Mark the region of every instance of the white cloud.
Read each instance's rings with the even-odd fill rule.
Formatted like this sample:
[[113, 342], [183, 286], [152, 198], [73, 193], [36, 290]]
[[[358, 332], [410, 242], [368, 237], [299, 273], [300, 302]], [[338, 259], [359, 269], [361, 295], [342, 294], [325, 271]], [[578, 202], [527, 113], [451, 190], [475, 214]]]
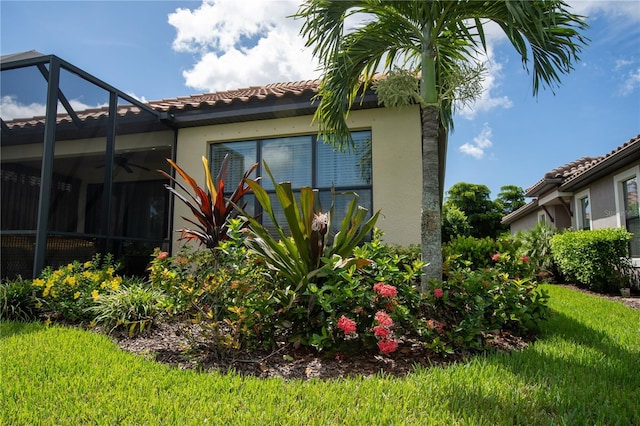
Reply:
[[619, 92], [621, 96], [626, 96], [632, 94], [636, 89], [640, 88], [640, 68], [637, 68], [629, 73], [626, 79], [621, 87]]
[[[6, 95], [0, 98], [0, 116], [3, 120], [8, 121], [14, 119], [23, 118], [43, 117], [46, 113], [46, 104], [34, 103], [26, 104], [22, 103], [13, 95]], [[95, 105], [95, 106], [88, 105], [76, 99], [72, 99], [68, 101], [74, 111], [78, 112], [85, 110], [106, 107], [108, 104]], [[57, 108], [58, 113], [65, 113], [65, 109], [59, 102]]]
[[492, 136], [492, 130], [489, 126], [488, 123], [484, 123], [483, 127], [479, 134], [475, 137], [474, 137], [472, 142], [468, 142], [460, 146], [459, 149], [462, 153], [472, 156], [477, 159], [482, 159], [487, 149], [493, 146], [493, 144], [491, 140]]
[[622, 59], [620, 59], [616, 61], [615, 65], [614, 70], [617, 71], [629, 65], [633, 65], [633, 61]]
[[638, 4], [637, 0], [621, 0], [609, 1], [597, 0], [593, 1], [577, 0], [569, 0], [568, 3], [571, 7], [571, 12], [589, 17], [602, 14], [608, 18], [624, 18], [624, 19], [637, 22], [640, 21], [640, 7]]
[[288, 17], [297, 11], [300, 2], [293, 0], [247, 0], [240, 2], [236, 0], [204, 0], [196, 10], [178, 9], [168, 17], [169, 24], [175, 27], [177, 32], [173, 45], [174, 51], [189, 52], [197, 54], [197, 61], [191, 69], [183, 71], [187, 86], [200, 90], [211, 91], [224, 90], [270, 83], [312, 79], [318, 76], [317, 63], [313, 58], [310, 50], [304, 48], [304, 40], [298, 35], [302, 22]]
[[15, 96], [8, 95], [0, 97], [0, 116], [3, 120], [8, 121], [17, 118], [29, 118], [37, 116], [44, 116], [46, 111], [46, 106], [43, 104], [34, 103], [28, 104], [23, 104], [18, 101]]

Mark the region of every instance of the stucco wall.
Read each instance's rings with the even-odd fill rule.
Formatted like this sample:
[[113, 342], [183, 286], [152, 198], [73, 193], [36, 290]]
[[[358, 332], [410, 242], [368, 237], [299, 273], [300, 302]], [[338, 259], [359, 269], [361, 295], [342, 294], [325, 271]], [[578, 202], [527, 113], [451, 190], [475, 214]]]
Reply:
[[511, 234], [516, 234], [521, 231], [527, 231], [535, 227], [538, 221], [538, 211], [535, 211], [521, 218], [510, 224]]
[[617, 227], [616, 215], [615, 214], [616, 208], [615, 204], [614, 185], [613, 176], [608, 176], [589, 185], [589, 189], [591, 201], [592, 229], [611, 228]]
[[[399, 109], [380, 108], [351, 112], [348, 123], [352, 130], [370, 129], [372, 133], [372, 154], [373, 198], [374, 210], [381, 209], [381, 215], [377, 225], [385, 234], [385, 242], [407, 245], [420, 242], [421, 154], [419, 109], [415, 107]], [[208, 157], [208, 144], [223, 142], [285, 136], [315, 134], [318, 130], [312, 123], [312, 116], [287, 118], [180, 129], [178, 134], [177, 155], [177, 164], [203, 185], [204, 173], [201, 160], [202, 156]], [[173, 229], [179, 229], [187, 225], [180, 216], [189, 217], [190, 213], [181, 202], [176, 202]], [[174, 242], [174, 250], [178, 247]]]

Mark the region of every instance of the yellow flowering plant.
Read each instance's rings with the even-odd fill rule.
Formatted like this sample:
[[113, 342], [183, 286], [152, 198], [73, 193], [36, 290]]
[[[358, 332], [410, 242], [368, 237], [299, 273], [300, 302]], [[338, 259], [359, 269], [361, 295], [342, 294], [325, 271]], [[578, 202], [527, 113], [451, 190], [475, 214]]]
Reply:
[[119, 290], [122, 284], [122, 277], [116, 274], [116, 270], [120, 267], [113, 260], [113, 256], [109, 254], [103, 257], [98, 254], [89, 261], [83, 263], [75, 261], [57, 269], [45, 268], [39, 277], [33, 280], [32, 284], [36, 292], [36, 296], [44, 309], [50, 312], [53, 317], [74, 321], [90, 320], [91, 316], [86, 310], [95, 304], [102, 295]]

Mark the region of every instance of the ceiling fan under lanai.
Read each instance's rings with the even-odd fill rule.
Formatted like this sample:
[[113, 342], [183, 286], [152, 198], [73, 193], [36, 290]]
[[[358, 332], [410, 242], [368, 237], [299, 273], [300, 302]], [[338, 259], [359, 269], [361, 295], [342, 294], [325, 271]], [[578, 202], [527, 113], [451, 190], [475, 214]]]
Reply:
[[[130, 162], [128, 158], [123, 154], [119, 154], [114, 157], [114, 165], [123, 169], [128, 173], [134, 173], [132, 168], [136, 168], [147, 171], [150, 171], [150, 169], [144, 166]], [[96, 167], [99, 168], [104, 167], [104, 164]]]

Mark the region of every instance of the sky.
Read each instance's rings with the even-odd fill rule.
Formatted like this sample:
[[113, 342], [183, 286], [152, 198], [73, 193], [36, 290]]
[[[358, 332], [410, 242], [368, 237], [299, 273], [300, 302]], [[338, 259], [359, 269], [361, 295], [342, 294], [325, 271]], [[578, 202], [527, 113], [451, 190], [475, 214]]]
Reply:
[[[316, 62], [299, 35], [301, 22], [290, 17], [299, 7], [301, 0], [107, 1], [60, 1], [0, 0], [0, 51], [2, 55], [32, 50], [58, 56], [137, 99], [149, 101], [273, 83], [314, 79], [321, 75]], [[473, 104], [458, 110], [454, 118], [455, 127], [449, 137], [445, 189], [458, 182], [487, 185], [494, 200], [503, 185], [516, 185], [525, 189], [538, 181], [548, 171], [584, 156], [604, 155], [640, 133], [640, 2], [636, 0], [614, 1], [569, 1], [574, 12], [585, 16], [590, 28], [583, 34], [590, 39], [572, 73], [563, 76], [560, 87], [540, 91], [535, 98], [532, 93], [532, 78], [511, 45], [495, 26], [487, 26], [488, 46], [483, 92]], [[42, 113], [42, 101], [14, 93], [12, 78], [3, 76], [0, 82], [0, 114], [4, 120], [17, 115]], [[98, 106], [103, 102], [66, 95], [77, 105]]]

